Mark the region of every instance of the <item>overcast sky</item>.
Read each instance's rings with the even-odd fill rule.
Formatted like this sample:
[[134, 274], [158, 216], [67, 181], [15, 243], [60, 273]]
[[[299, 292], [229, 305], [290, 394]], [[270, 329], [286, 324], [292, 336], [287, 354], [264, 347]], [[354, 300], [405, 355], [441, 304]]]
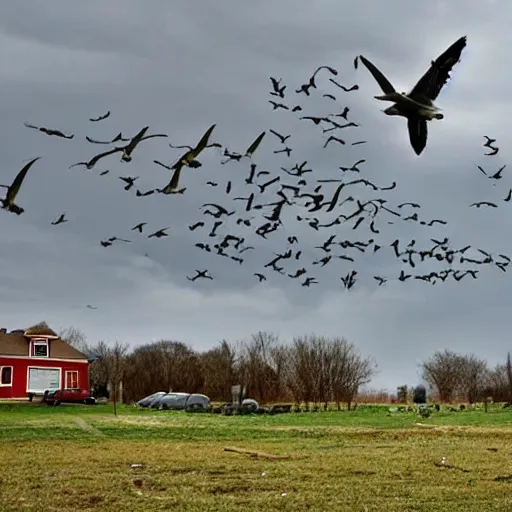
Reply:
[[[494, 172], [508, 161], [510, 77], [501, 63], [510, 61], [512, 4], [487, 1], [446, 2], [413, 3], [405, 0], [355, 2], [318, 0], [298, 3], [292, 0], [248, 2], [153, 1], [146, 3], [124, 0], [76, 2], [34, 0], [5, 4], [0, 21], [0, 128], [3, 160], [0, 183], [9, 184], [27, 159], [42, 156], [29, 172], [16, 202], [26, 210], [19, 216], [0, 210], [0, 325], [15, 330], [45, 319], [56, 331], [71, 326], [82, 329], [90, 342], [122, 340], [133, 346], [161, 339], [180, 340], [199, 350], [214, 346], [220, 339], [240, 340], [259, 330], [273, 331], [283, 340], [310, 333], [345, 337], [377, 361], [380, 370], [370, 387], [395, 389], [397, 385], [419, 383], [418, 362], [445, 348], [486, 357], [492, 365], [503, 360], [510, 348], [510, 276], [492, 265], [481, 265], [478, 279], [449, 280], [434, 286], [417, 280], [397, 281], [401, 269], [412, 270], [394, 257], [389, 244], [397, 238], [425, 250], [433, 245], [428, 239], [449, 237], [454, 249], [468, 245], [512, 256], [510, 203], [502, 202], [512, 184], [507, 167], [500, 182], [488, 180], [475, 165]], [[303, 198], [285, 211], [282, 228], [263, 239], [254, 232], [271, 209], [244, 211], [244, 203], [232, 198], [256, 192], [255, 205], [277, 201], [278, 183], [259, 195], [257, 185], [245, 185], [251, 162], [248, 158], [221, 166], [221, 153], [213, 147], [201, 155], [202, 168], [182, 171], [183, 195], [136, 197], [134, 191], [163, 187], [170, 179], [169, 171], [153, 163], [154, 158], [170, 164], [182, 153], [168, 145], [195, 144], [208, 127], [216, 123], [211, 140], [242, 154], [259, 133], [270, 128], [288, 136], [292, 156], [272, 153], [284, 146], [269, 132], [252, 158], [258, 169], [270, 171], [256, 180], [260, 184], [278, 175], [285, 185], [298, 181], [279, 170], [307, 160], [311, 169], [304, 192], [312, 192], [318, 179], [343, 177], [339, 168], [365, 158], [360, 175], [384, 187], [397, 182], [393, 191], [373, 192], [360, 184], [347, 189], [340, 198], [387, 198], [390, 208], [406, 201], [420, 202], [419, 219], [442, 218], [449, 224], [428, 227], [383, 213], [374, 220], [381, 233], [372, 235], [366, 221], [354, 232], [351, 223], [315, 231], [295, 216], [318, 217], [322, 223], [356, 210], [353, 203], [329, 213], [308, 213]], [[399, 91], [409, 90], [441, 52], [462, 35], [468, 35], [468, 46], [437, 101], [446, 119], [429, 123], [429, 143], [419, 158], [409, 146], [405, 120], [381, 113], [387, 105], [372, 98], [382, 92], [364, 66], [353, 67], [354, 56], [364, 54], [384, 72]], [[243, 253], [244, 264], [194, 247], [194, 243], [222, 241], [208, 236], [214, 219], [201, 213], [201, 204], [215, 201], [238, 212], [226, 219], [218, 234], [236, 233], [256, 249]], [[169, 137], [146, 140], [134, 151], [132, 163], [121, 163], [117, 153], [99, 162], [93, 170], [69, 166], [113, 146], [90, 145], [85, 136], [107, 141], [120, 132], [131, 137], [148, 124], [150, 133], [165, 133]], [[335, 258], [323, 268], [311, 263], [326, 254], [314, 248], [335, 233], [337, 241], [373, 239], [384, 248], [374, 255], [334, 246], [331, 254], [351, 253], [355, 263]], [[328, 136], [300, 115], [337, 114], [349, 106], [348, 119], [361, 125], [333, 132], [348, 142], [322, 148]], [[263, 267], [277, 253], [289, 249], [288, 236], [297, 236], [302, 257], [284, 262], [287, 274], [306, 267], [307, 275], [295, 280]], [[295, 92], [320, 64], [337, 68], [336, 81], [347, 87], [359, 83], [358, 91], [345, 92], [329, 82], [329, 72], [320, 72], [310, 97]], [[283, 79], [286, 106], [302, 105], [303, 112], [272, 111], [269, 76]], [[72, 140], [49, 136], [24, 126], [24, 121], [76, 134]], [[501, 151], [494, 157], [484, 156], [483, 134], [496, 138]], [[351, 291], [344, 290], [340, 278], [355, 269], [359, 279]], [[215, 280], [187, 281], [195, 270], [208, 269]], [[104, 248], [99, 243], [113, 235], [133, 241]], [[140, 176], [134, 188], [126, 192], [119, 176]], [[416, 275], [446, 268], [447, 263], [413, 268]], [[469, 208], [477, 200], [498, 201], [499, 208]], [[148, 233], [170, 226], [168, 238], [147, 238]], [[69, 221], [56, 227], [49, 223], [64, 211]], [[321, 190], [329, 200], [337, 185], [326, 183]], [[299, 284], [309, 275], [319, 282], [308, 288]], [[251, 228], [236, 224], [236, 220], [253, 216]], [[147, 222], [142, 235], [130, 230], [138, 222]], [[187, 226], [202, 219], [207, 225], [192, 232]], [[88, 120], [109, 111], [110, 117], [96, 124]], [[373, 275], [391, 278], [379, 288]], [[264, 272], [268, 281], [260, 283], [253, 273]], [[227, 180], [233, 183], [229, 197], [224, 192]]]

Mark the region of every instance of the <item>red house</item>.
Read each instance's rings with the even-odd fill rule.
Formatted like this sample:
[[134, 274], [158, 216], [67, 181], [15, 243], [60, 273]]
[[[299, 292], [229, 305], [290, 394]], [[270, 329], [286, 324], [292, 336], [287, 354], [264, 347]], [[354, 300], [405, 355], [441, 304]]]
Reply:
[[24, 330], [14, 330], [8, 333], [5, 328], [0, 329], [0, 399], [24, 399], [33, 394], [42, 395], [45, 390], [55, 390], [69, 388], [76, 388], [89, 389], [89, 362], [87, 356], [83, 354], [60, 338], [53, 330], [46, 326], [37, 326]]

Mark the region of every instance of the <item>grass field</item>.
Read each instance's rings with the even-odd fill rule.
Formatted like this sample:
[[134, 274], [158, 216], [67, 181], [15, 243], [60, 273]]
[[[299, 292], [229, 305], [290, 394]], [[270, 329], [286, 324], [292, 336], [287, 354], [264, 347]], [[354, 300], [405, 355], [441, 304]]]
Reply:
[[[261, 416], [226, 416], [138, 410], [132, 407], [120, 407], [118, 417], [113, 416], [111, 406], [68, 406], [18, 405], [0, 405], [0, 508], [2, 512], [67, 510], [128, 511], [297, 511], [440, 511], [512, 511], [512, 411], [495, 409], [488, 412], [435, 413], [426, 421], [410, 413], [387, 414], [388, 407], [363, 406], [354, 412], [330, 412]], [[224, 451], [226, 447], [260, 452], [256, 455]], [[143, 464], [132, 469], [131, 464]], [[277, 455], [290, 458], [272, 458]]]

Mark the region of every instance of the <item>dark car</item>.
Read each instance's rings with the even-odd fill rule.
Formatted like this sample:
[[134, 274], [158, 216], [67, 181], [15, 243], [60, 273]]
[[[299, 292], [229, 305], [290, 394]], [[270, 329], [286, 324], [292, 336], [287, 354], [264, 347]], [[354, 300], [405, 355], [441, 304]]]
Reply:
[[96, 399], [92, 396], [88, 390], [77, 388], [66, 389], [51, 391], [45, 391], [43, 397], [42, 402], [52, 405], [58, 406], [62, 403], [81, 403], [87, 405], [92, 405], [96, 404]]

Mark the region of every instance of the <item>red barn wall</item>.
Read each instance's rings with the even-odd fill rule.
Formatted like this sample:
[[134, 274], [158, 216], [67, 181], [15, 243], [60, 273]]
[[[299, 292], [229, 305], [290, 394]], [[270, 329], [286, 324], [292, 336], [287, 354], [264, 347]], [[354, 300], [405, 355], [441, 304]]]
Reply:
[[52, 359], [32, 358], [18, 358], [6, 356], [0, 356], [0, 366], [12, 366], [13, 370], [12, 387], [6, 386], [0, 386], [0, 399], [11, 398], [27, 398], [27, 390], [28, 368], [33, 367], [47, 368], [50, 367], [61, 369], [61, 389], [65, 388], [65, 371], [78, 371], [78, 387], [89, 390], [89, 367], [88, 362], [79, 360], [75, 361], [65, 361]]

